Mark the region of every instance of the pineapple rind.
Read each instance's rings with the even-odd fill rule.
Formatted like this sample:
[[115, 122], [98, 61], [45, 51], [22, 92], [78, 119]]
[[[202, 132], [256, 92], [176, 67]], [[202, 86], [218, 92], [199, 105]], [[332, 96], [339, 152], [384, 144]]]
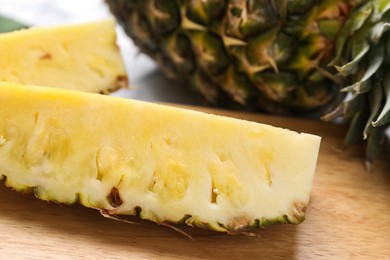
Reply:
[[252, 122], [137, 101], [51, 88], [0, 83], [0, 133], [5, 141], [0, 147], [0, 175], [6, 176], [6, 186], [20, 190], [33, 187], [36, 194], [40, 199], [62, 203], [74, 203], [78, 198], [82, 205], [115, 215], [139, 213], [139, 217], [160, 223], [173, 222], [184, 222], [189, 225], [234, 233], [244, 231], [253, 226], [265, 227], [264, 223], [283, 222], [298, 223], [302, 221], [309, 199], [318, 153], [320, 138], [313, 135], [303, 134]]

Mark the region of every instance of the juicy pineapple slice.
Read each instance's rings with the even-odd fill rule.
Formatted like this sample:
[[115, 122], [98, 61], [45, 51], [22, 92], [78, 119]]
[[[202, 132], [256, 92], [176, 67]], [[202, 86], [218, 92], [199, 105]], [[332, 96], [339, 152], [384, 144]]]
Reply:
[[166, 106], [100, 95], [60, 89], [0, 83], [0, 164], [0, 176], [7, 178], [4, 184], [19, 191], [33, 189], [36, 196], [43, 200], [65, 203], [73, 203], [79, 200], [82, 205], [100, 210], [111, 215], [139, 213], [139, 217], [160, 223], [181, 223], [220, 231], [239, 232], [255, 226], [263, 226], [279, 222], [300, 223], [304, 218], [309, 199], [319, 149], [320, 137], [308, 134], [301, 134], [267, 125]]
[[115, 23], [111, 18], [88, 23], [50, 27], [38, 27], [0, 34], [0, 81], [4, 81], [22, 84], [29, 84], [79, 90], [89, 92], [106, 93], [128, 85], [125, 67], [116, 40]]

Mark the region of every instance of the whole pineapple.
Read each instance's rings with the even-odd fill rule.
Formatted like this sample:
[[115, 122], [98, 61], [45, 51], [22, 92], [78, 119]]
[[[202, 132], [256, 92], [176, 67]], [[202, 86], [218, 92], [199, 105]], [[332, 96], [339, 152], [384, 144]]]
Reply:
[[[338, 105], [344, 100], [345, 92], [352, 92], [352, 98], [324, 118], [330, 120], [341, 115], [345, 119], [353, 119], [345, 142], [346, 146], [362, 137], [368, 138], [367, 163], [371, 162], [378, 152], [386, 129], [389, 125], [390, 93], [389, 63], [390, 59], [390, 36], [386, 31], [390, 26], [390, 2], [386, 0], [256, 0], [190, 0], [186, 1], [134, 0], [106, 0], [112, 12], [128, 34], [140, 49], [155, 59], [167, 76], [188, 82], [210, 102], [219, 105], [233, 105], [242, 109], [259, 110], [274, 113], [292, 113], [317, 110], [326, 111], [326, 108]], [[344, 92], [339, 93], [341, 87]]]

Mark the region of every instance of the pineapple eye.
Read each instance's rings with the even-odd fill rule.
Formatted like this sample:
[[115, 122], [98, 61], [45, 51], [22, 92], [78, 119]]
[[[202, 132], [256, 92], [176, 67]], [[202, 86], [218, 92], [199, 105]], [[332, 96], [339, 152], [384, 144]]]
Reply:
[[6, 138], [5, 140], [4, 136], [0, 135], [0, 147], [3, 146], [6, 142]]
[[212, 185], [211, 194], [211, 203], [216, 204], [217, 202], [217, 198], [219, 194], [219, 190], [214, 186], [214, 184]]
[[240, 17], [242, 13], [242, 9], [237, 7], [232, 7], [230, 11], [233, 16]]
[[120, 196], [119, 191], [116, 187], [113, 187], [110, 192], [108, 196], [107, 195], [107, 200], [110, 205], [115, 208], [116, 208], [120, 207], [123, 203], [123, 202]]

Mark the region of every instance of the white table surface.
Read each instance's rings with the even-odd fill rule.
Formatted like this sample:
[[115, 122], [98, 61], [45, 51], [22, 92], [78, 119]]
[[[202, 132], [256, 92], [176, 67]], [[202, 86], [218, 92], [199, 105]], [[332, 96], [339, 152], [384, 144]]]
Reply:
[[[118, 44], [121, 49], [125, 62], [131, 85], [136, 88], [129, 90], [121, 90], [113, 94], [119, 96], [141, 100], [163, 102], [178, 103], [194, 105], [200, 105], [200, 100], [192, 94], [189, 89], [165, 78], [162, 73], [158, 70], [155, 64], [150, 58], [143, 54], [139, 53], [137, 48], [118, 25]], [[28, 25], [37, 25], [41, 26], [85, 22], [110, 17], [111, 15], [103, 0], [0, 0], [0, 14], [8, 16], [18, 20]]]

